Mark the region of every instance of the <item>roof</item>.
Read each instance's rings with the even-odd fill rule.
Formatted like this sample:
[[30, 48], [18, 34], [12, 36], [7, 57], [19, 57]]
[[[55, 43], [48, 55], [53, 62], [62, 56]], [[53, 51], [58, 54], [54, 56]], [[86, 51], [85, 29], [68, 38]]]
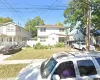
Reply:
[[39, 26], [35, 26], [38, 28], [68, 28], [64, 26], [50, 25], [41, 25]]
[[6, 34], [0, 33], [0, 36], [8, 36]]
[[0, 23], [1, 27], [3, 25], [14, 24], [14, 22], [9, 22], [5, 23]]
[[60, 37], [65, 37], [67, 36], [63, 34], [58, 34], [54, 33], [47, 35], [42, 35], [37, 37], [47, 37], [54, 34], [55, 35], [59, 36]]
[[53, 33], [51, 34], [50, 34], [47, 36], [54, 34], [60, 36], [67, 36], [63, 34], [59, 34]]
[[5, 23], [0, 23], [0, 26], [4, 26], [7, 25], [12, 24], [23, 29], [29, 33], [31, 34], [31, 33], [19, 25], [13, 22], [9, 22]]
[[73, 29], [72, 31], [67, 34], [69, 35], [74, 35], [77, 31], [77, 29]]
[[58, 61], [64, 58], [71, 59], [77, 58], [75, 59], [79, 58], [92, 57], [100, 57], [100, 52], [94, 51], [86, 52], [88, 51], [82, 52], [84, 51], [81, 51], [77, 52], [61, 52], [53, 54], [53, 58], [57, 60]]

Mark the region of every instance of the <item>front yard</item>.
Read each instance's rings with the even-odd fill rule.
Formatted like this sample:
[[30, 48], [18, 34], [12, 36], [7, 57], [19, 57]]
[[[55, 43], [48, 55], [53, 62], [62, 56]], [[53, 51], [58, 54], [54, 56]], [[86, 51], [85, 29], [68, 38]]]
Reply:
[[11, 65], [0, 65], [0, 78], [7, 78], [16, 77], [20, 70], [27, 65], [29, 64], [13, 64]]
[[53, 53], [65, 51], [71, 51], [71, 48], [53, 48], [49, 50], [50, 49], [41, 49], [37, 50], [32, 48], [25, 48], [25, 49], [16, 54], [13, 54], [12, 56], [7, 59], [8, 60], [17, 60], [30, 59], [41, 59], [50, 57]]

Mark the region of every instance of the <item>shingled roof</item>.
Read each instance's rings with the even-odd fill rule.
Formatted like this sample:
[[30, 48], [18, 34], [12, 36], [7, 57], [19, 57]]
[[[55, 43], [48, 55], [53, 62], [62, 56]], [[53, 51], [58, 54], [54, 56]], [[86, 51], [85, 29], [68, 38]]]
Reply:
[[41, 25], [39, 26], [35, 26], [38, 28], [67, 28], [65, 26], [61, 26], [53, 25]]

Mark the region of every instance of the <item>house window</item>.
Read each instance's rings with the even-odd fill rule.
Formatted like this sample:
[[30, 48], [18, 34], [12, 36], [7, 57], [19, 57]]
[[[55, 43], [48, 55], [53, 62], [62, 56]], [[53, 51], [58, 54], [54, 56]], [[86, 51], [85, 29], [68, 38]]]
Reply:
[[2, 41], [3, 43], [3, 39], [2, 37]]
[[64, 32], [64, 29], [59, 29], [60, 32]]
[[41, 32], [45, 32], [46, 30], [46, 28], [41, 28], [40, 30]]
[[13, 26], [7, 26], [7, 31], [10, 32], [14, 31], [14, 30]]
[[12, 38], [9, 38], [9, 41], [12, 42]]
[[40, 42], [46, 42], [46, 37], [41, 37], [40, 40]]

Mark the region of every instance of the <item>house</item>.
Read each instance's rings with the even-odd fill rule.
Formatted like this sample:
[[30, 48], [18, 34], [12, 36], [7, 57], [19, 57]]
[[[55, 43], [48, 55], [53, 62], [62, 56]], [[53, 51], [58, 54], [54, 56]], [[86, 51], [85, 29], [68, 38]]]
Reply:
[[31, 38], [31, 33], [25, 30], [25, 29], [18, 25], [13, 22], [10, 22], [6, 23], [0, 23], [0, 45], [14, 44], [22, 44], [20, 43], [26, 41]]
[[74, 29], [66, 35], [68, 35], [68, 40], [67, 40], [69, 43], [79, 41], [84, 41], [85, 39], [85, 37], [83, 33], [78, 29]]
[[37, 30], [37, 36], [38, 40], [37, 41], [41, 43], [43, 45], [54, 45], [60, 42], [65, 42], [66, 38], [66, 27], [62, 26], [52, 25], [42, 25], [40, 26], [36, 26]]

